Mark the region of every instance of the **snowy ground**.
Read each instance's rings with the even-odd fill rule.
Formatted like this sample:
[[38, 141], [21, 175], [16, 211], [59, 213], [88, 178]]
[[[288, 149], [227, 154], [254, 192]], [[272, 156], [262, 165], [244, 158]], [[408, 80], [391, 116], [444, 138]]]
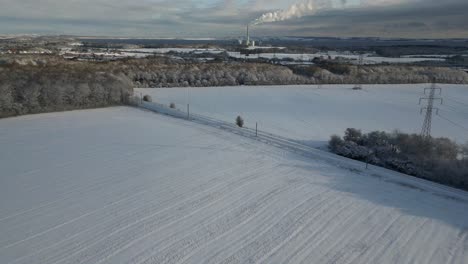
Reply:
[[[282, 59], [289, 58], [298, 61], [310, 61], [316, 58], [322, 57], [326, 58], [330, 57], [333, 59], [339, 58], [338, 57], [356, 61], [357, 62], [359, 58], [359, 54], [346, 53], [342, 53], [331, 51], [330, 52], [312, 53], [260, 53], [256, 55], [247, 56], [243, 55], [239, 52], [227, 52], [231, 57], [236, 58], [256, 59], [260, 58], [273, 59], [273, 58]], [[410, 56], [398, 58], [384, 57], [377, 56], [373, 54], [364, 54], [364, 58], [363, 63], [366, 64], [393, 63], [412, 63], [426, 61], [444, 61], [447, 57], [437, 57], [437, 55], [431, 57], [427, 56]], [[151, 54], [156, 53], [160, 54], [172, 52], [189, 53], [189, 52], [200, 53], [204, 53], [219, 54], [226, 50], [220, 49], [206, 49], [184, 48], [141, 48], [139, 49], [122, 49], [121, 51], [125, 53], [132, 54], [135, 52], [142, 54]]]
[[[350, 54], [331, 52], [315, 53], [311, 54], [305, 53], [298, 53], [294, 54], [288, 53], [261, 53], [248, 56], [243, 55], [239, 52], [227, 52], [232, 57], [237, 58], [256, 59], [260, 58], [273, 59], [284, 59], [288, 58], [297, 61], [310, 61], [316, 58], [327, 58], [329, 57], [333, 59], [342, 58], [352, 60], [357, 64], [360, 56], [356, 54]], [[445, 61], [446, 58], [438, 57], [440, 58], [430, 57], [419, 57], [415, 56], [411, 57], [403, 57], [399, 58], [385, 57], [376, 56], [372, 54], [364, 54], [363, 63], [369, 65], [373, 64], [388, 63], [412, 63], [426, 61]]]
[[[343, 134], [345, 129], [349, 127], [359, 128], [365, 131], [377, 130], [392, 131], [396, 129], [410, 133], [419, 133], [422, 126], [424, 116], [420, 114], [419, 98], [424, 96], [424, 89], [431, 85], [365, 85], [363, 91], [355, 91], [350, 88], [354, 85], [324, 85], [320, 90], [314, 85], [307, 86], [283, 86], [229, 87], [150, 89], [136, 89], [137, 93], [150, 94], [155, 101], [167, 104], [173, 102], [181, 109], [185, 109], [188, 101], [193, 112], [232, 122], [238, 114], [243, 116], [248, 127], [255, 127], [256, 121], [262, 130], [294, 139], [308, 141], [314, 146], [323, 146], [332, 134]], [[468, 129], [468, 86], [458, 85], [439, 85], [443, 90], [444, 105], [438, 105], [441, 116], [434, 116], [433, 125], [433, 135], [438, 136], [445, 136], [456, 140], [461, 143], [468, 141], [468, 131], [442, 118], [447, 118]]]
[[0, 169], [0, 263], [296, 263], [468, 263], [468, 193], [418, 180], [409, 185], [398, 177], [336, 167], [325, 162], [304, 158], [283, 150], [214, 128], [137, 109], [120, 107], [106, 109], [35, 115], [0, 120]]
[[[120, 49], [115, 52], [105, 49], [101, 49], [101, 52], [78, 52], [74, 51], [70, 48], [63, 48], [61, 52], [62, 55], [85, 56], [90, 56], [94, 55], [99, 56], [117, 58], [143, 58], [157, 54], [164, 54], [172, 52], [202, 54], [206, 53], [216, 55], [224, 52], [227, 50], [215, 48], [149, 48], [127, 49]], [[239, 52], [228, 51], [228, 55], [233, 58], [252, 59], [257, 59], [261, 58], [270, 59], [290, 59], [294, 60], [288, 63], [292, 64], [299, 62], [310, 62], [315, 58], [330, 58], [335, 59], [340, 58], [350, 60], [354, 63], [358, 63], [359, 59], [359, 54], [331, 52], [313, 53], [261, 53], [248, 56], [244, 55]], [[377, 56], [373, 54], [364, 54], [363, 61], [364, 64], [397, 63], [411, 63], [427, 61], [445, 61], [448, 55], [421, 55], [405, 56], [400, 58], [384, 57]]]

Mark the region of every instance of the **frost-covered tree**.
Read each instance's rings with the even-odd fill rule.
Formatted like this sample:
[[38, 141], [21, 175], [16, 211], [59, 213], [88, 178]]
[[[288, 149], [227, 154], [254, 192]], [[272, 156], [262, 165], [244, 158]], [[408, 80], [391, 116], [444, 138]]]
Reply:
[[332, 135], [331, 137], [328, 145], [330, 150], [333, 152], [337, 152], [338, 148], [344, 145], [344, 141], [342, 140], [340, 136], [336, 135]]
[[57, 111], [114, 105], [125, 103], [132, 92], [132, 84], [128, 78], [120, 73], [114, 74], [108, 69], [102, 69], [100, 65], [80, 63], [72, 63], [59, 61], [54, 63], [37, 65], [12, 63], [0, 65], [0, 117], [43, 112]]
[[332, 136], [329, 142], [329, 149], [336, 154], [350, 158], [371, 163], [411, 175], [420, 177], [441, 183], [450, 185], [468, 190], [468, 160], [460, 160], [459, 156], [466, 157], [468, 154], [468, 143], [463, 146], [459, 146], [454, 142], [446, 138], [432, 138], [428, 139], [416, 134], [407, 134], [396, 131], [392, 133], [377, 131], [371, 132], [367, 134], [362, 134], [358, 129], [347, 129], [345, 133], [344, 141], [338, 136]]
[[360, 143], [362, 139], [362, 134], [361, 130], [360, 130], [353, 128], [348, 128], [345, 132], [344, 140], [347, 141], [351, 141], [356, 143]]

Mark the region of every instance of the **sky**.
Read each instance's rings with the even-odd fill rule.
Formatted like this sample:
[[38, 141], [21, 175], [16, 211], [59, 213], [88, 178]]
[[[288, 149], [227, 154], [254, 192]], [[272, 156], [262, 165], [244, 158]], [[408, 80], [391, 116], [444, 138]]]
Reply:
[[[0, 0], [0, 34], [60, 34], [90, 36], [147, 37], [160, 37], [215, 38], [236, 37], [243, 34], [246, 25], [268, 13], [279, 15], [282, 21], [263, 23], [251, 27], [252, 34], [258, 36], [312, 36], [343, 37], [390, 37], [417, 38], [468, 38], [468, 0], [248, 0], [73, 0]], [[273, 13], [279, 10], [284, 12]]]

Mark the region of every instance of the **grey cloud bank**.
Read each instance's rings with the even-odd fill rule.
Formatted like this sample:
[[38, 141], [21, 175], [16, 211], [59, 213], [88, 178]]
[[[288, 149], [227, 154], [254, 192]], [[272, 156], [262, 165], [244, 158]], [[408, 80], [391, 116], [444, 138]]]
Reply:
[[[213, 1], [149, 0], [141, 1], [119, 0], [92, 0], [70, 1], [46, 0], [42, 1], [24, 0], [0, 0], [0, 34], [21, 34], [25, 33], [91, 35], [110, 36], [159, 37], [228, 37], [242, 34], [244, 25], [268, 12], [273, 12], [280, 8], [286, 9], [297, 1], [268, 1], [260, 0], [238, 1], [233, 0]], [[286, 35], [307, 36], [336, 36], [340, 37], [355, 36], [441, 38], [468, 38], [468, 2], [463, 0], [436, 1], [432, 0], [397, 1], [393, 0], [364, 4], [360, 6], [352, 5], [348, 8], [339, 8], [320, 10], [313, 13], [283, 21], [256, 26], [253, 30], [256, 35], [282, 36]], [[347, 6], [351, 1], [336, 1], [337, 6]]]

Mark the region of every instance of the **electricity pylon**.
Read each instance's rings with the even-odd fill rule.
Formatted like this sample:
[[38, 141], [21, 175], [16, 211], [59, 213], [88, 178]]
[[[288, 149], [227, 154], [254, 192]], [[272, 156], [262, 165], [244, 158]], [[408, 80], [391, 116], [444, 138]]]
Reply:
[[[425, 117], [421, 132], [421, 136], [424, 138], [430, 138], [431, 136], [432, 120], [433, 113], [435, 109], [437, 115], [439, 112], [439, 108], [435, 107], [434, 106], [434, 101], [440, 101], [440, 104], [443, 104], [443, 98], [435, 96], [436, 92], [436, 90], [439, 91], [439, 95], [443, 94], [442, 93], [442, 89], [436, 86], [436, 85], [435, 78], [430, 88], [425, 88], [424, 90], [424, 94], [427, 95], [428, 93], [428, 97], [426, 97], [420, 98], [419, 102], [420, 106], [423, 100], [427, 100], [427, 106], [421, 108], [421, 115], [425, 110]], [[429, 91], [429, 93], [426, 92]]]

